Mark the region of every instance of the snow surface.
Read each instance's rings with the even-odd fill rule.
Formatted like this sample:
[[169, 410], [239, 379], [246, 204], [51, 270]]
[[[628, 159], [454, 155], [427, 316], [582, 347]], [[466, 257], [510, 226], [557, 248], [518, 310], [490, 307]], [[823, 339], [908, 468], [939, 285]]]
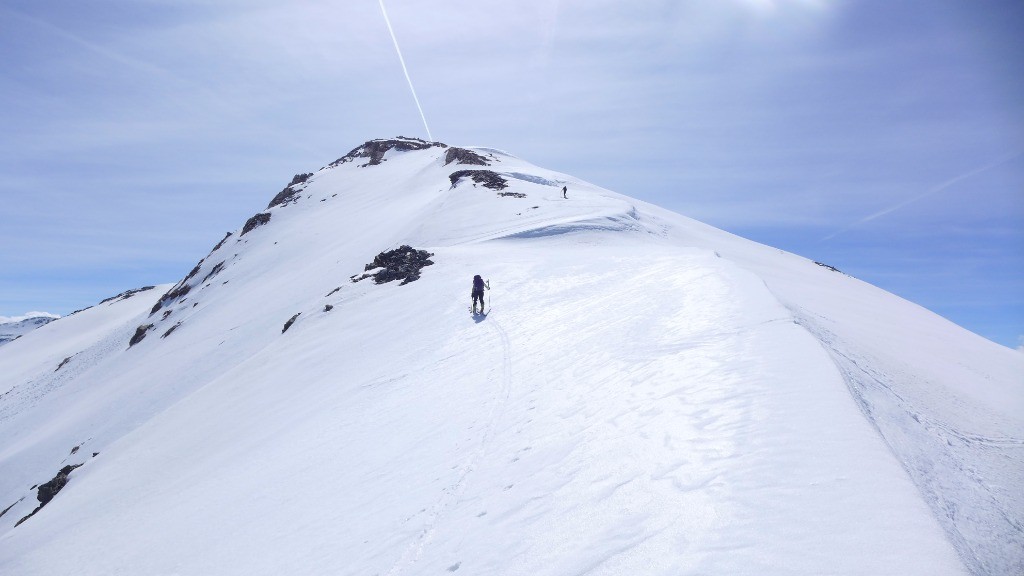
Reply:
[[[909, 302], [835, 271], [491, 149], [476, 148], [499, 174], [524, 198], [504, 197], [465, 178], [452, 188], [443, 148], [388, 153], [380, 166], [340, 163], [298, 184], [296, 200], [269, 209], [270, 221], [244, 234], [237, 229], [183, 281], [105, 303], [50, 324], [0, 348], [0, 510], [0, 574], [751, 574], [1024, 574], [1024, 356], [974, 335]], [[403, 244], [431, 251], [434, 264], [408, 285], [350, 282], [377, 253]], [[36, 508], [35, 489], [67, 464], [82, 464], [54, 500], [18, 527], [13, 525]], [[467, 312], [472, 274], [491, 279], [485, 318]], [[151, 324], [144, 340], [128, 347], [137, 327]], [[186, 286], [187, 293], [162, 300], [163, 293]]]

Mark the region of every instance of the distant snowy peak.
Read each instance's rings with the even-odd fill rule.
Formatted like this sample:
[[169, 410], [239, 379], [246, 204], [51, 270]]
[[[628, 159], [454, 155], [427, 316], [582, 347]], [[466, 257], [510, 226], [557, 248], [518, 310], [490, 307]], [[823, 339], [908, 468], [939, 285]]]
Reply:
[[0, 317], [0, 346], [14, 340], [29, 332], [47, 324], [52, 321], [59, 318], [61, 316], [44, 312], [30, 312], [22, 316], [16, 317]]

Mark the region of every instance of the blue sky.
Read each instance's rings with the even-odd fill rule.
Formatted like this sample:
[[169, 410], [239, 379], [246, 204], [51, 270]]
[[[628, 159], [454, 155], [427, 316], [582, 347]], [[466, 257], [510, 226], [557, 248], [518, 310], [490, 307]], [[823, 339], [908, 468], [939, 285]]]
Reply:
[[[811, 0], [602, 1], [386, 0], [388, 13], [433, 137], [449, 144], [492, 146], [761, 242], [825, 262], [937, 312], [962, 326], [1012, 348], [1024, 344], [1024, 36], [1024, 4], [1011, 0], [845, 1]], [[0, 294], [0, 316], [43, 310], [64, 314], [126, 289], [180, 279], [223, 235], [262, 208], [296, 173], [316, 170], [369, 138], [426, 135], [377, 1], [146, 0], [0, 1]]]

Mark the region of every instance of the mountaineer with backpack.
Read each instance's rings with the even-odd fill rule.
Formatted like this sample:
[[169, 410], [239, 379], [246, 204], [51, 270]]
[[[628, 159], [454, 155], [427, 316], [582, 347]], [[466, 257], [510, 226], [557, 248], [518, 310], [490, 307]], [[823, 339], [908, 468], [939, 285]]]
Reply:
[[473, 279], [472, 295], [472, 311], [475, 316], [477, 313], [477, 300], [479, 300], [480, 306], [480, 314], [483, 314], [484, 310], [484, 289], [490, 290], [489, 281], [484, 281], [480, 275], [475, 275]]

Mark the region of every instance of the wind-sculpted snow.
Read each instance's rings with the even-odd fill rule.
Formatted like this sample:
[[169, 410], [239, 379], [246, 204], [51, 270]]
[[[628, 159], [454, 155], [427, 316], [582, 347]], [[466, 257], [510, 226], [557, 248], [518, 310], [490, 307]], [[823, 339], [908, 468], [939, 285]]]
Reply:
[[503, 174], [516, 179], [524, 180], [525, 181], [548, 186], [558, 186], [557, 182], [538, 175], [520, 173], [514, 172]]
[[[0, 574], [530, 574], [1013, 574], [1022, 566], [1021, 511], [1024, 355], [992, 344], [890, 294], [796, 256], [750, 242], [680, 216], [489, 149], [463, 148], [500, 165], [509, 197], [453, 180], [447, 145], [401, 138], [368, 142], [329, 166], [302, 175], [259, 228], [232, 230], [179, 282], [106, 303], [33, 331], [0, 350]], [[396, 246], [430, 255], [431, 266], [413, 283], [350, 282], [381, 249]], [[46, 507], [15, 528], [36, 506], [36, 486], [67, 466], [80, 465]], [[470, 316], [470, 281], [476, 273], [490, 280], [487, 316]], [[149, 335], [127, 349], [139, 326]]]

